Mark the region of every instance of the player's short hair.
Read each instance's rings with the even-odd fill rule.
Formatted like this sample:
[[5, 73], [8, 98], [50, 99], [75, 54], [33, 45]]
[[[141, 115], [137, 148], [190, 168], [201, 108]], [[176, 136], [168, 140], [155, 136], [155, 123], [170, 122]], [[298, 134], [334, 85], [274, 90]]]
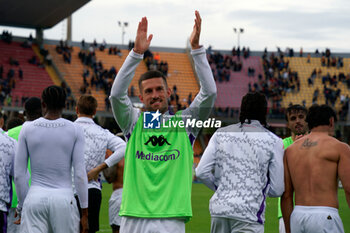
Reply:
[[42, 113], [41, 102], [40, 98], [36, 97], [32, 97], [25, 101], [24, 106], [25, 115], [27, 116], [28, 120], [31, 120], [36, 119], [42, 116]]
[[79, 99], [77, 105], [77, 106], [79, 113], [90, 116], [94, 115], [98, 105], [97, 101], [93, 96], [89, 95], [82, 95]]
[[62, 110], [64, 107], [65, 109], [66, 101], [66, 93], [63, 88], [53, 85], [44, 89], [42, 93], [42, 102], [46, 104], [48, 109], [53, 110]]
[[267, 101], [265, 95], [259, 92], [248, 92], [242, 99], [239, 118], [242, 125], [247, 119], [250, 123], [250, 120], [258, 120], [262, 125], [266, 126], [267, 103]]
[[24, 120], [18, 117], [14, 117], [10, 119], [9, 119], [6, 126], [7, 130], [9, 130], [18, 126], [22, 125], [24, 121], [22, 121]]
[[162, 78], [166, 86], [167, 89], [168, 85], [167, 82], [166, 77], [162, 72], [155, 70], [150, 70], [152, 71], [148, 71], [141, 75], [141, 76], [138, 82], [140, 93], [141, 91], [142, 81], [154, 78]]
[[315, 127], [325, 125], [329, 125], [330, 121], [330, 120], [333, 116], [334, 118], [335, 123], [337, 120], [336, 114], [334, 110], [329, 106], [324, 104], [322, 105], [315, 104], [310, 107], [307, 114], [306, 121], [310, 130]]
[[303, 106], [299, 104], [293, 104], [295, 105], [291, 105], [286, 109], [285, 116], [286, 121], [288, 122], [289, 118], [288, 120], [288, 115], [292, 114], [293, 113], [303, 112], [306, 116], [307, 114], [307, 109]]

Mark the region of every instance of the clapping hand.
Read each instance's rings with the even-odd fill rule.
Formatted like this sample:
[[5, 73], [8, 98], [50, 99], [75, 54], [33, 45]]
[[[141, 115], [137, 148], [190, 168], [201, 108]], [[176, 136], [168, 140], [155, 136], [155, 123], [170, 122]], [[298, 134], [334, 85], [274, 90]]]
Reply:
[[195, 17], [196, 15], [195, 22], [195, 23], [193, 27], [193, 30], [190, 37], [190, 42], [192, 49], [196, 49], [200, 48], [199, 41], [201, 30], [201, 20], [202, 22], [200, 15], [198, 11], [195, 11]]
[[150, 45], [153, 36], [151, 33], [147, 38], [148, 22], [146, 17], [143, 17], [139, 23], [137, 31], [136, 40], [135, 38], [134, 52], [138, 53], [139, 54], [144, 54], [145, 51], [147, 51]]

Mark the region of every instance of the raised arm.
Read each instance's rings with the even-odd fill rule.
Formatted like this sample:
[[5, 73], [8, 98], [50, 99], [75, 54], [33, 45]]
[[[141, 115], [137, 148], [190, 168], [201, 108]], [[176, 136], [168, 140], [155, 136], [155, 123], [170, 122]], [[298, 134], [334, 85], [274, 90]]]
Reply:
[[350, 175], [349, 171], [350, 167], [350, 149], [349, 145], [345, 144], [346, 143], [341, 143], [339, 147], [340, 151], [340, 156], [338, 164], [338, 176], [342, 183], [346, 197], [347, 202], [348, 204], [349, 209], [350, 207]]
[[291, 179], [289, 171], [288, 162], [287, 160], [288, 156], [288, 147], [285, 151], [284, 159], [284, 176], [285, 190], [281, 198], [281, 207], [283, 218], [285, 225], [286, 233], [290, 233], [290, 217], [293, 210], [293, 198], [294, 188]]
[[[196, 72], [200, 83], [200, 90], [194, 100], [191, 104], [190, 107], [183, 111], [183, 115], [189, 115], [193, 118], [202, 120], [206, 120], [208, 117], [214, 104], [216, 97], [216, 87], [212, 72], [207, 59], [206, 54], [204, 47], [200, 46], [199, 42], [201, 30], [201, 18], [197, 10], [195, 13], [195, 22], [192, 33], [190, 37], [190, 42], [192, 50], [191, 53], [194, 61], [195, 67]], [[200, 129], [193, 128], [195, 129], [188, 129], [196, 136]]]
[[139, 23], [137, 31], [137, 35], [135, 41], [135, 47], [129, 54], [122, 66], [116, 77], [112, 86], [110, 98], [112, 108], [114, 116], [118, 124], [124, 133], [128, 134], [131, 128], [136, 121], [139, 115], [139, 110], [132, 107], [132, 103], [127, 95], [127, 91], [130, 84], [135, 73], [135, 71], [138, 65], [143, 58], [143, 53], [148, 49], [153, 36], [152, 34], [147, 37], [147, 30], [148, 24], [147, 19], [145, 16]]

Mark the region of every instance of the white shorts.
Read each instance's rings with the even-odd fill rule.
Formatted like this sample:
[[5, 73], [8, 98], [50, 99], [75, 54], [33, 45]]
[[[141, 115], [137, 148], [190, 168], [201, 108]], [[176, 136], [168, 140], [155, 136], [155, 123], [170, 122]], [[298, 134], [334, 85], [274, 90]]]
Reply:
[[14, 224], [15, 221], [19, 219], [17, 218], [19, 217], [15, 218], [14, 217], [16, 211], [16, 208], [10, 208], [7, 216], [7, 233], [20, 233], [20, 225]]
[[253, 233], [263, 233], [264, 231], [264, 225], [257, 222], [255, 223], [246, 222], [234, 219], [222, 217], [211, 217], [211, 233], [234, 233], [238, 232]]
[[290, 225], [292, 233], [302, 232], [309, 233], [307, 232], [313, 233], [315, 232], [344, 233], [343, 225], [337, 210], [336, 208], [321, 206], [302, 206], [296, 205], [291, 215]]
[[185, 221], [181, 219], [177, 218], [138, 218], [122, 216], [121, 222], [120, 233], [185, 233]]
[[280, 219], [279, 217], [279, 233], [286, 233], [285, 228], [285, 226], [284, 221], [282, 216]]
[[21, 224], [21, 233], [47, 233], [51, 232], [58, 233], [75, 233], [79, 232], [79, 227], [80, 221], [79, 214], [75, 198], [74, 197], [72, 189], [52, 189], [35, 186], [31, 186], [25, 199], [23, 206]]
[[122, 188], [114, 190], [109, 200], [109, 222], [110, 226], [114, 225], [119, 226], [121, 225], [121, 216], [119, 216], [120, 207], [122, 199]]

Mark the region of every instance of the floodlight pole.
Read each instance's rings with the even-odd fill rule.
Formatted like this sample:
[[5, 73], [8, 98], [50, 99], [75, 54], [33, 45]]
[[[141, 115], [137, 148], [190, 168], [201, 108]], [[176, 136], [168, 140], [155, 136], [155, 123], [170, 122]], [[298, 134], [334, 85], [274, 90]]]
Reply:
[[66, 39], [69, 45], [72, 41], [72, 15], [70, 15], [67, 19], [67, 37]]
[[240, 47], [240, 34], [244, 32], [244, 29], [242, 28], [233, 28], [234, 33], [237, 33], [237, 45], [238, 47], [236, 48]]
[[118, 21], [119, 28], [120, 26], [122, 29], [122, 45], [124, 45], [124, 36], [126, 32], [125, 31], [125, 27], [129, 26], [128, 25], [128, 22], [126, 22]]

